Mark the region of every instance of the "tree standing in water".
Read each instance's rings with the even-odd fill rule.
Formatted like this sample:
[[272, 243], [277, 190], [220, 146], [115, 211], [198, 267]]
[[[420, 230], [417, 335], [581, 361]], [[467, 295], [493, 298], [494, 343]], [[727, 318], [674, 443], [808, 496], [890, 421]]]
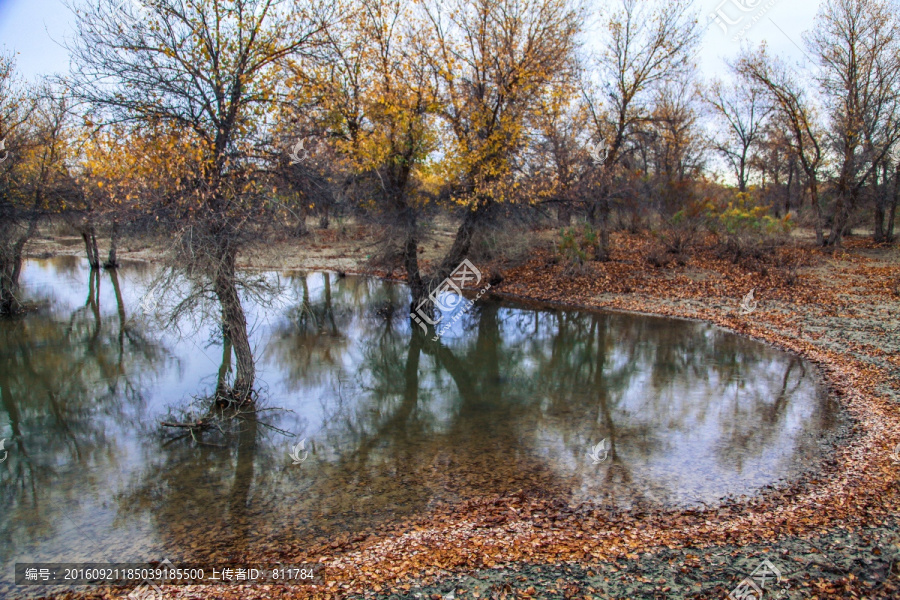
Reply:
[[276, 89], [286, 59], [309, 55], [316, 49], [323, 26], [338, 7], [304, 0], [161, 0], [141, 5], [123, 5], [113, 0], [101, 0], [98, 4], [75, 7], [78, 34], [73, 48], [73, 90], [78, 98], [94, 108], [100, 124], [129, 123], [138, 134], [153, 136], [164, 145], [157, 152], [161, 169], [178, 172], [163, 187], [141, 199], [158, 221], [166, 221], [180, 234], [173, 248], [174, 264], [188, 275], [199, 291], [215, 297], [221, 307], [223, 335], [234, 351], [236, 362], [235, 377], [228, 399], [238, 403], [249, 401], [255, 380], [255, 368], [236, 276], [237, 253], [256, 235], [263, 219], [263, 189], [255, 176], [260, 166], [251, 149], [270, 111], [281, 101]]

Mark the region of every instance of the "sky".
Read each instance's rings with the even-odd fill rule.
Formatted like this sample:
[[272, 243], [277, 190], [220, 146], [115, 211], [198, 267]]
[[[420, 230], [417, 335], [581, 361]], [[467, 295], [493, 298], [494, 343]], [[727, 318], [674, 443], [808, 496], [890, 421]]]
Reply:
[[[804, 56], [800, 49], [803, 45], [802, 34], [812, 27], [820, 0], [695, 0], [695, 6], [706, 29], [703, 45], [698, 57], [700, 72], [706, 76], [722, 76], [726, 74], [725, 60], [735, 56], [743, 44], [754, 46], [765, 41], [773, 54], [779, 55], [794, 63], [802, 63]], [[16, 54], [18, 72], [28, 81], [35, 81], [43, 75], [64, 74], [68, 71], [69, 58], [64, 46], [67, 39], [71, 39], [74, 19], [62, 0], [0, 0], [0, 52]], [[734, 39], [743, 35], [743, 42]]]

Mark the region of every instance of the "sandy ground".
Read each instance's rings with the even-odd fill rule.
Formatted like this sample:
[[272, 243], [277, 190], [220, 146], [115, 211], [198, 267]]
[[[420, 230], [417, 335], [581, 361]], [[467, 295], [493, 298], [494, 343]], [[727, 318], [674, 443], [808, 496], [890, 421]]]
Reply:
[[[792, 261], [755, 261], [734, 265], [708, 248], [695, 251], [682, 265], [656, 269], [644, 260], [654, 241], [647, 235], [617, 235], [612, 262], [590, 265], [576, 276], [568, 275], [548, 244], [555, 231], [521, 233], [539, 241], [527, 262], [495, 262], [478, 266], [504, 278], [494, 291], [509, 297], [577, 307], [604, 308], [701, 319], [803, 355], [818, 366], [832, 394], [841, 401], [853, 425], [847, 441], [835, 449], [826, 470], [790, 486], [734, 506], [624, 518], [620, 515], [582, 515], [563, 524], [560, 516], [531, 517], [527, 500], [501, 499], [510, 509], [502, 523], [486, 518], [491, 506], [465, 507], [452, 514], [437, 515], [391, 537], [341, 545], [341, 550], [285, 549], [296, 557], [318, 556], [325, 582], [313, 588], [286, 589], [277, 597], [484, 598], [724, 598], [766, 557], [782, 571], [782, 579], [766, 586], [767, 598], [900, 598], [899, 465], [892, 452], [900, 443], [900, 250], [853, 237], [833, 255], [805, 246], [791, 251]], [[364, 229], [348, 225], [341, 231], [317, 231], [302, 240], [284, 239], [269, 242], [240, 257], [241, 267], [280, 270], [332, 270], [391, 275], [365, 266], [375, 247]], [[83, 253], [80, 239], [46, 235], [28, 244], [28, 256]], [[166, 240], [126, 240], [119, 256], [124, 259], [158, 260]], [[420, 255], [425, 263], [436, 259], [451, 240], [448, 227], [423, 244]], [[742, 297], [753, 288], [759, 306], [749, 315], [739, 310]], [[246, 590], [232, 596], [217, 590], [216, 597], [276, 597], [274, 591]], [[211, 597], [204, 592], [170, 589], [172, 597]]]

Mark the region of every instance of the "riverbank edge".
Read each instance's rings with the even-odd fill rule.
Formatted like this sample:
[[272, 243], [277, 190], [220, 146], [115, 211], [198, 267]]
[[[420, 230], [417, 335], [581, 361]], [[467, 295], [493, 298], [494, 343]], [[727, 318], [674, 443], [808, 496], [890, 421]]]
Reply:
[[[512, 270], [492, 295], [503, 299], [578, 310], [612, 310], [646, 315], [703, 321], [799, 355], [817, 366], [830, 393], [855, 421], [854, 433], [832, 458], [831, 467], [817, 479], [796, 482], [789, 489], [765, 493], [738, 503], [697, 511], [670, 511], [639, 519], [620, 519], [612, 536], [613, 521], [600, 515], [590, 515], [596, 524], [586, 530], [570, 523], [548, 535], [539, 532], [541, 519], [508, 517], [501, 523], [487, 523], [478, 513], [500, 505], [520, 516], [528, 500], [519, 498], [489, 499], [435, 516], [427, 530], [350, 545], [344, 552], [318, 556], [324, 586], [252, 591], [239, 597], [380, 597], [415, 597], [489, 573], [494, 573], [492, 586], [511, 596], [557, 597], [543, 583], [548, 573], [581, 570], [586, 581], [610, 565], [619, 565], [626, 574], [632, 561], [640, 567], [637, 573], [653, 572], [652, 561], [662, 561], [665, 553], [679, 553], [689, 561], [693, 550], [747, 555], [788, 552], [796, 542], [813, 549], [809, 556], [820, 556], [837, 565], [850, 561], [846, 569], [831, 573], [810, 567], [792, 572], [798, 585], [784, 593], [785, 597], [846, 597], [850, 594], [890, 597], [894, 592], [892, 570], [896, 553], [897, 468], [889, 452], [900, 439], [897, 405], [884, 394], [885, 386], [896, 393], [896, 382], [882, 368], [868, 364], [847, 352], [837, 352], [803, 335], [803, 327], [822, 317], [811, 310], [795, 334], [767, 318], [785, 307], [765, 304], [751, 315], [738, 315], [738, 297], [715, 296], [674, 300], [641, 294], [596, 296], [591, 302], [580, 301], [562, 285], [534, 290]], [[633, 596], [623, 587], [621, 596], [578, 584], [578, 573], [565, 575], [581, 590], [559, 590], [560, 597], [722, 597], [736, 574], [722, 579], [711, 572], [702, 590], [681, 590], [678, 596], [662, 595], [672, 592], [645, 590]], [[169, 588], [174, 597], [196, 597], [196, 591]], [[848, 535], [860, 540], [854, 547], [838, 541]], [[866, 569], [873, 574], [881, 573], [892, 581], [866, 578]], [[516, 583], [522, 577], [536, 580], [524, 588]], [[431, 541], [450, 543], [450, 548], [437, 548]], [[362, 269], [346, 269], [347, 273], [372, 274]], [[807, 313], [804, 306], [791, 306], [793, 312]], [[841, 548], [834, 556], [821, 549]], [[727, 570], [740, 573], [739, 564]], [[418, 560], [407, 560], [413, 551]], [[733, 517], [735, 506], [742, 514]]]

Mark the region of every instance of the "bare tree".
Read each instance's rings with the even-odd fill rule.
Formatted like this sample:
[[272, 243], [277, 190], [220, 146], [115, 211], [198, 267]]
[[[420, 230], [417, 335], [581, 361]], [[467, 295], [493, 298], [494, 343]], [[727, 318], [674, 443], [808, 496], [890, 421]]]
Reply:
[[546, 198], [547, 202], [556, 205], [559, 225], [570, 225], [575, 208], [585, 202], [585, 187], [586, 176], [595, 157], [594, 148], [585, 140], [584, 132], [587, 128], [587, 114], [583, 103], [579, 102], [577, 82], [574, 78], [562, 78], [557, 84], [549, 87], [541, 101], [540, 108], [533, 117], [532, 124], [536, 141], [529, 176], [537, 181], [535, 187], [536, 195]]
[[759, 140], [762, 128], [772, 110], [772, 106], [765, 102], [762, 90], [757, 86], [745, 86], [738, 82], [725, 83], [716, 79], [704, 93], [704, 97], [716, 118], [716, 122], [725, 126], [723, 135], [714, 136], [713, 143], [716, 150], [729, 164], [738, 184], [738, 189], [741, 193], [746, 191], [750, 174], [750, 159], [754, 148]]
[[797, 157], [790, 143], [790, 135], [784, 129], [777, 115], [773, 118], [768, 119], [761, 129], [759, 136], [754, 145], [753, 152], [749, 157], [749, 166], [759, 174], [760, 196], [774, 208], [776, 215], [786, 214], [797, 208], [802, 208], [802, 194], [795, 194], [795, 189], [799, 188], [801, 183]]
[[895, 158], [887, 157], [882, 161], [880, 181], [877, 168], [873, 173], [873, 189], [875, 209], [875, 225], [874, 238], [876, 242], [892, 242], [894, 238], [895, 223], [898, 204], [900, 200], [900, 155]]
[[862, 189], [873, 176], [900, 138], [900, 22], [897, 17], [899, 7], [893, 0], [830, 0], [823, 4], [807, 42], [816, 55], [820, 64], [819, 82], [830, 119], [830, 141], [838, 160], [834, 217], [827, 245], [838, 246], [847, 228], [851, 213], [856, 206]]
[[792, 148], [799, 161], [806, 176], [812, 203], [815, 213], [815, 227], [817, 243], [821, 246], [825, 244], [823, 225], [822, 209], [819, 196], [820, 172], [825, 157], [822, 142], [823, 134], [818, 123], [815, 111], [810, 101], [808, 88], [803, 85], [783, 62], [773, 59], [763, 48], [756, 53], [745, 53], [733, 68], [750, 83], [761, 86], [770, 98], [777, 110], [777, 120], [790, 135]]
[[609, 257], [610, 184], [624, 146], [640, 125], [651, 118], [652, 91], [663, 82], [677, 79], [692, 67], [692, 59], [702, 32], [693, 13], [691, 0], [673, 0], [663, 3], [634, 0], [619, 0], [607, 23], [602, 48], [595, 64], [596, 81], [585, 82], [584, 93], [590, 109], [594, 141], [607, 145], [605, 158], [598, 166], [598, 187], [596, 204], [590, 208], [591, 221], [598, 222], [601, 230], [596, 259], [606, 261]]
[[[692, 77], [688, 76], [681, 81], [668, 82], [657, 90], [651, 121], [645, 125], [642, 140], [643, 151], [649, 158], [646, 171], [652, 178], [657, 207], [665, 217], [671, 216], [690, 203], [693, 196], [693, 182], [698, 180], [705, 164], [707, 142], [699, 126], [701, 107], [699, 92]], [[634, 198], [635, 216], [642, 198]], [[632, 229], [637, 229], [634, 216]]]

